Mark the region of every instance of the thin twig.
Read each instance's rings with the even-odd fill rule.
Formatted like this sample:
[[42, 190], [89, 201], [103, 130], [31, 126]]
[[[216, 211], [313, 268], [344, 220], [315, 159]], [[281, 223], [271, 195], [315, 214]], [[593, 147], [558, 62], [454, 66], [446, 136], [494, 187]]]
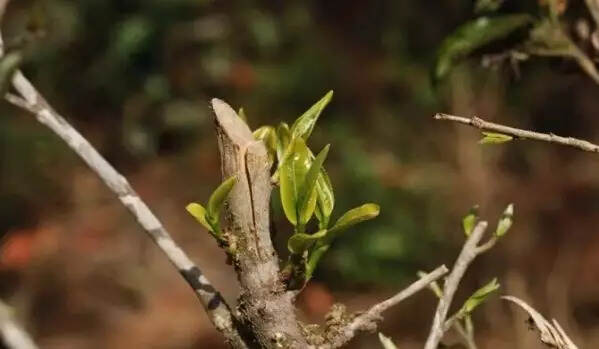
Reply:
[[442, 120], [455, 122], [465, 124], [479, 129], [483, 131], [488, 131], [495, 132], [511, 136], [517, 139], [525, 139], [541, 141], [573, 147], [583, 151], [594, 152], [599, 152], [599, 145], [594, 144], [587, 141], [570, 137], [559, 136], [551, 133], [542, 133], [521, 129], [511, 127], [486, 121], [477, 117], [470, 118], [441, 113], [438, 113], [433, 117], [437, 120]]
[[8, 349], [37, 349], [37, 346], [31, 337], [15, 320], [10, 307], [0, 300], [0, 333], [2, 337], [3, 343]]
[[599, 27], [599, 0], [585, 0], [587, 6], [597, 26]]
[[478, 245], [482, 238], [487, 227], [487, 222], [481, 221], [476, 225], [468, 239], [465, 243], [458, 257], [450, 274], [445, 280], [443, 290], [443, 294], [439, 301], [434, 317], [432, 326], [424, 348], [427, 349], [436, 349], [440, 342], [444, 334], [447, 329], [446, 324], [446, 319], [453, 299], [457, 290], [459, 284], [466, 271], [469, 266], [479, 253], [478, 249]]
[[48, 127], [66, 143], [100, 178], [110, 190], [114, 192], [122, 203], [134, 216], [140, 225], [178, 270], [189, 285], [192, 287], [214, 325], [221, 332], [232, 346], [239, 348], [247, 347], [236, 327], [233, 315], [222, 297], [200, 270], [177, 244], [158, 219], [133, 189], [125, 177], [118, 172], [87, 140], [47, 103], [44, 98], [21, 72], [17, 71], [13, 78], [13, 87], [21, 96], [7, 95], [7, 101], [34, 114], [39, 122]]
[[578, 349], [578, 348], [555, 319], [550, 322], [546, 319], [538, 312], [524, 301], [514, 296], [503, 296], [502, 299], [515, 303], [528, 313], [531, 321], [530, 322], [538, 331], [541, 342], [550, 347], [560, 349]]
[[329, 344], [323, 348], [338, 348], [350, 341], [358, 331], [371, 330], [375, 330], [377, 326], [377, 322], [381, 320], [383, 312], [423, 289], [444, 275], [449, 271], [445, 265], [441, 265], [431, 272], [422, 276], [419, 280], [415, 282], [392, 297], [382, 302], [375, 305], [365, 312], [357, 316], [349, 323], [337, 332], [335, 337], [329, 339]]

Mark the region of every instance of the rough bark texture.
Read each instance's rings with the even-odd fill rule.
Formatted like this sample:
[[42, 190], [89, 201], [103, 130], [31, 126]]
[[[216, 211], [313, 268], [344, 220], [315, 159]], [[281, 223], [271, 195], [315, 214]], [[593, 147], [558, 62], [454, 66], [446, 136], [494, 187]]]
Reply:
[[304, 348], [308, 346], [301, 331], [295, 313], [291, 294], [287, 292], [280, 278], [278, 260], [270, 238], [269, 221], [269, 206], [271, 189], [269, 164], [267, 152], [262, 142], [255, 141], [249, 128], [228, 104], [218, 99], [213, 99], [212, 104], [216, 117], [216, 129], [220, 153], [223, 178], [237, 176], [237, 182], [228, 198], [224, 213], [224, 233], [230, 245], [233, 262], [237, 272], [241, 288], [238, 306], [238, 320], [253, 336], [254, 343], [250, 346], [264, 348]]

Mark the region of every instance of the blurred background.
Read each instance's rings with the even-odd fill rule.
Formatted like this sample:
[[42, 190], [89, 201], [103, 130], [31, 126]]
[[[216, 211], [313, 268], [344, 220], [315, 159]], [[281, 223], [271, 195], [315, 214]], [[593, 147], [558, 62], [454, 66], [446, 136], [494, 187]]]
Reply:
[[[460, 64], [442, 84], [431, 84], [430, 73], [439, 44], [455, 27], [473, 18], [472, 0], [406, 1], [222, 1], [200, 0], [23, 0], [10, 2], [3, 26], [6, 42], [26, 42], [25, 72], [60, 113], [66, 117], [120, 170], [213, 283], [232, 304], [238, 292], [234, 273], [210, 235], [183, 210], [190, 201], [204, 202], [222, 179], [209, 101], [214, 96], [245, 109], [251, 128], [286, 120], [289, 124], [329, 90], [336, 91], [333, 100], [322, 115], [309, 143], [313, 150], [332, 143], [327, 165], [338, 199], [334, 216], [365, 202], [380, 203], [381, 216], [346, 233], [328, 253], [297, 304], [303, 321], [320, 324], [333, 302], [342, 302], [357, 311], [381, 300], [415, 280], [417, 270], [430, 270], [440, 264], [452, 265], [464, 240], [460, 219], [475, 203], [493, 227], [507, 203], [515, 203], [515, 225], [494, 249], [477, 260], [467, 274], [455, 301], [456, 308], [477, 288], [498, 276], [502, 293], [520, 297], [549, 317], [556, 317], [581, 348], [599, 347], [599, 158], [595, 155], [553, 145], [517, 141], [495, 146], [478, 146], [479, 132], [466, 127], [432, 120], [434, 112], [449, 112], [537, 130], [599, 141], [599, 87], [573, 64], [544, 58], [524, 63], [517, 75], [510, 69], [485, 69], [476, 58]], [[193, 293], [123, 207], [86, 166], [57, 137], [25, 113], [3, 102], [0, 107], [0, 294], [42, 348], [223, 348], [221, 336], [213, 329]], [[494, 296], [473, 314], [479, 348], [541, 348], [535, 333], [527, 329], [524, 314]], [[420, 348], [428, 333], [437, 301], [433, 293], [424, 290], [387, 313], [380, 329], [402, 348]], [[280, 209], [274, 211], [281, 252], [291, 229]], [[361, 334], [350, 345], [353, 349], [378, 347], [376, 334]], [[537, 6], [537, 1], [507, 1], [502, 11], [528, 10]], [[571, 0], [570, 11], [585, 17], [581, 1]], [[444, 342], [454, 344], [458, 339], [451, 331]]]

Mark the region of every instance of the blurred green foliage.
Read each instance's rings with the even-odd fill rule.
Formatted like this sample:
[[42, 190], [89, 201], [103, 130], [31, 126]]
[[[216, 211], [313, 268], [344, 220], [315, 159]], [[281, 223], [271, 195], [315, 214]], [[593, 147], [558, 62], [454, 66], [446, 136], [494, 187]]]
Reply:
[[[343, 212], [364, 202], [376, 202], [384, 209], [377, 220], [359, 225], [352, 234], [343, 235], [326, 256], [314, 277], [331, 280], [331, 285], [385, 283], [396, 283], [412, 276], [415, 269], [436, 264], [429, 256], [453, 250], [447, 243], [456, 231], [461, 238], [459, 219], [449, 219], [478, 200], [464, 192], [464, 207], [448, 207], [449, 196], [456, 194], [444, 171], [456, 171], [452, 162], [457, 155], [447, 153], [443, 147], [456, 140], [442, 135], [448, 132], [435, 130], [428, 117], [443, 108], [458, 105], [459, 93], [480, 93], [461, 105], [503, 97], [483, 95], [485, 91], [504, 91], [504, 71], [479, 70], [472, 59], [462, 63], [443, 86], [433, 87], [428, 76], [442, 39], [461, 24], [473, 18], [474, 2], [465, 0], [421, 1], [243, 1], [225, 2], [205, 0], [79, 0], [11, 1], [5, 26], [7, 42], [20, 42], [26, 37], [24, 70], [59, 110], [69, 117], [116, 166], [131, 171], [151, 161], [168, 161], [174, 168], [197, 159], [189, 155], [196, 146], [217, 162], [217, 147], [206, 141], [214, 138], [208, 101], [215, 95], [244, 110], [252, 129], [283, 120], [290, 124], [327, 91], [335, 89], [335, 96], [311, 137], [312, 149], [320, 149], [327, 143], [335, 144], [326, 165], [335, 189], [335, 212]], [[21, 200], [35, 213], [40, 207], [38, 197], [60, 198], [69, 186], [68, 170], [58, 180], [51, 175], [57, 164], [72, 169], [71, 155], [58, 140], [7, 105], [2, 109], [0, 146], [3, 156], [1, 177], [4, 212]], [[530, 110], [531, 120], [557, 133], [563, 127], [571, 127], [569, 131], [585, 130], [584, 123], [563, 125], [556, 113], [570, 107], [552, 105], [569, 99], [536, 98], [568, 90], [568, 84], [550, 84], [562, 78], [550, 64], [540, 63], [530, 76], [505, 95], [511, 109]], [[529, 12], [537, 7], [536, 2], [505, 1], [500, 13]], [[273, 202], [276, 227], [284, 227], [285, 218], [281, 206]], [[281, 252], [291, 231], [279, 231]], [[2, 229], [20, 224], [2, 216]], [[214, 189], [220, 181], [215, 170], [212, 183], [200, 184]], [[517, 159], [505, 165], [520, 169]]]

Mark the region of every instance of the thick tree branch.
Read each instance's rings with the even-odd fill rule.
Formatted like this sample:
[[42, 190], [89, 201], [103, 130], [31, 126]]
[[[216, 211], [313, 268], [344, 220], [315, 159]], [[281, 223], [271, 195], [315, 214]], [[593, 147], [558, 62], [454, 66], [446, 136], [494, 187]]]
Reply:
[[0, 300], [0, 332], [3, 344], [9, 349], [37, 349], [38, 347], [27, 332], [20, 326], [16, 322], [14, 318], [10, 307]]
[[356, 335], [358, 331], [371, 331], [376, 330], [378, 321], [382, 320], [382, 313], [388, 309], [394, 306], [425, 288], [448, 272], [447, 266], [443, 265], [431, 272], [422, 276], [420, 279], [392, 297], [382, 302], [375, 305], [365, 312], [357, 316], [350, 322], [341, 329], [336, 330], [336, 336], [332, 338], [328, 338], [329, 344], [323, 348], [338, 348], [350, 341]]
[[216, 117], [216, 129], [220, 153], [223, 178], [236, 177], [237, 181], [229, 195], [225, 206], [224, 229], [224, 237], [228, 244], [230, 253], [240, 282], [239, 312], [240, 320], [254, 336], [256, 341], [253, 346], [263, 348], [304, 348], [308, 346], [294, 312], [293, 294], [286, 291], [280, 276], [279, 261], [271, 241], [269, 207], [272, 186], [270, 180], [270, 166], [267, 152], [263, 142], [255, 140], [249, 127], [228, 104], [218, 99], [213, 99], [212, 104]]
[[452, 302], [461, 280], [469, 266], [477, 255], [487, 250], [480, 250], [478, 245], [483, 237], [487, 227], [487, 222], [481, 221], [476, 225], [471, 234], [465, 243], [449, 275], [445, 280], [443, 289], [443, 293], [440, 299], [436, 310], [431, 329], [424, 348], [427, 349], [436, 349], [445, 333], [449, 327], [446, 323], [447, 316]]
[[438, 113], [433, 117], [437, 120], [451, 121], [468, 125], [479, 129], [485, 131], [495, 132], [511, 136], [517, 139], [524, 139], [541, 141], [573, 147], [583, 151], [594, 152], [599, 152], [599, 145], [594, 144], [587, 141], [570, 137], [557, 136], [557, 135], [550, 133], [540, 133], [511, 127], [486, 121], [477, 117], [470, 118], [440, 113]]
[[192, 287], [214, 325], [225, 337], [230, 344], [237, 347], [246, 347], [243, 340], [237, 330], [234, 319], [228, 306], [219, 293], [179, 246], [175, 243], [170, 234], [133, 189], [125, 178], [99, 154], [97, 150], [74, 128], [59, 114], [51, 107], [43, 97], [21, 72], [17, 71], [13, 78], [13, 86], [20, 96], [8, 95], [6, 99], [13, 104], [34, 114], [38, 121], [46, 126], [62, 139], [101, 179], [110, 190], [114, 192], [122, 203], [133, 215], [141, 226], [172, 263], [179, 271], [188, 284]]

